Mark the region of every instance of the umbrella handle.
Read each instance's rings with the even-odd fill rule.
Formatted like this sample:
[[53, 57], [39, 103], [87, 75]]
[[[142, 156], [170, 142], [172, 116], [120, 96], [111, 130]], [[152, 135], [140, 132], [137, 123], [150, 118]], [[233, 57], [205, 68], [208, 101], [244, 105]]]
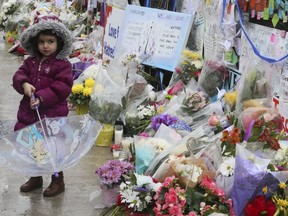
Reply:
[[[35, 95], [32, 91], [31, 98], [35, 101], [36, 100]], [[38, 106], [35, 106], [35, 109], [38, 110]]]

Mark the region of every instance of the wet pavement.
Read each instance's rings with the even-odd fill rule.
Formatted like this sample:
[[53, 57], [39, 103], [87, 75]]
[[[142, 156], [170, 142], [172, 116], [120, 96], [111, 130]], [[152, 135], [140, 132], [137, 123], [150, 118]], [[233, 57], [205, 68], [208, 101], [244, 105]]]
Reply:
[[[95, 169], [100, 166], [112, 157], [109, 147], [102, 147], [94, 146], [76, 166], [64, 171], [64, 179], [66, 186], [65, 192], [55, 197], [49, 198], [43, 196], [43, 192], [50, 183], [50, 176], [43, 176], [44, 180], [43, 188], [41, 188], [29, 193], [21, 193], [19, 190], [20, 186], [29, 178], [25, 176], [14, 171], [11, 171], [4, 167], [0, 166], [0, 216], [44, 216], [48, 215], [53, 216], [95, 216], [100, 215], [101, 210], [96, 210], [89, 202], [90, 194], [99, 188], [95, 173]], [[0, 122], [2, 122], [2, 129], [11, 130], [11, 127], [16, 119], [16, 114], [21, 96], [11, 87], [13, 73], [18, 69], [22, 62], [22, 58], [8, 53], [8, 49], [12, 46], [5, 43], [0, 35], [0, 110]], [[1, 150], [1, 142], [0, 144], [0, 152]]]

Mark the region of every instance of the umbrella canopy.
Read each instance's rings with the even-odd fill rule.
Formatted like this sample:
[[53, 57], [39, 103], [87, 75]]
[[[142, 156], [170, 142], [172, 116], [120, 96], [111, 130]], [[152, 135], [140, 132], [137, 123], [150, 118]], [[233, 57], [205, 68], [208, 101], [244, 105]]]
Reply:
[[12, 170], [31, 176], [37, 176], [59, 172], [69, 168], [76, 164], [93, 146], [102, 126], [99, 122], [94, 120], [89, 114], [84, 115], [73, 115], [65, 117], [51, 118], [45, 118], [31, 125], [17, 131], [12, 132], [4, 136], [0, 141], [0, 164], [4, 165]]

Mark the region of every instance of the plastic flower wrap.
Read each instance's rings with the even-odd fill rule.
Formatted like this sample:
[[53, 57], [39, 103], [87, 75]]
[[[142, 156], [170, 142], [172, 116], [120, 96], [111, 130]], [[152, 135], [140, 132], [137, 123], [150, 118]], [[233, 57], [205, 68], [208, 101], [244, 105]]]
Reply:
[[201, 182], [203, 176], [206, 175], [211, 176], [209, 177], [213, 179], [215, 175], [215, 172], [211, 171], [209, 171], [207, 167], [200, 158], [195, 160], [196, 161], [192, 161], [191, 157], [189, 158], [182, 156], [178, 157], [172, 156], [170, 159], [171, 166], [176, 175], [179, 179], [179, 183], [184, 187], [188, 186], [193, 188], [194, 187], [199, 183]]
[[108, 124], [112, 124], [116, 121], [123, 109], [123, 105], [122, 100], [127, 93], [127, 89], [118, 85], [118, 84], [113, 81], [106, 70], [100, 70], [97, 76], [96, 83], [97, 83], [94, 87], [93, 92], [91, 96], [91, 100], [89, 104], [90, 113], [93, 118], [100, 121], [102, 123]]
[[121, 183], [120, 187], [120, 191], [121, 203], [124, 204], [128, 212], [135, 212], [150, 213], [152, 210], [154, 205], [153, 198], [161, 186], [163, 184], [159, 183], [155, 183], [155, 181], [150, 176], [140, 175], [136, 173], [135, 173], [131, 176], [130, 180]]
[[236, 105], [236, 112], [239, 113], [248, 108], [257, 106], [260, 107], [271, 104], [272, 99], [271, 98], [272, 93], [271, 88], [269, 81], [272, 75], [268, 72], [266, 72], [265, 63], [261, 64], [262, 65], [249, 64], [249, 68], [246, 69], [241, 76], [241, 77], [237, 84], [236, 89], [238, 93]]
[[136, 162], [135, 164], [136, 168], [136, 172], [140, 174], [143, 174], [149, 166], [153, 159], [160, 153], [171, 146], [169, 142], [162, 138], [147, 137], [139, 136], [134, 136], [135, 149], [136, 153]]
[[198, 83], [214, 102], [215, 97], [216, 99], [218, 94], [218, 89], [221, 89], [225, 87], [226, 81], [229, 74], [229, 72], [227, 68], [217, 62], [211, 61], [205, 61], [199, 78]]
[[167, 177], [164, 182], [162, 187], [160, 188], [155, 197], [156, 202], [156, 206], [154, 208], [154, 213], [159, 216], [163, 215], [169, 215], [176, 216], [180, 215], [189, 216], [205, 215], [209, 215], [213, 213], [221, 213], [228, 214], [232, 216], [235, 215], [233, 211], [232, 204], [232, 200], [226, 200], [224, 191], [218, 188], [217, 187], [214, 181], [205, 175], [200, 183], [196, 187], [192, 188], [190, 187], [186, 188], [182, 187], [179, 183], [179, 179], [174, 176]]
[[272, 161], [273, 165], [277, 168], [275, 169], [281, 170], [288, 171], [288, 142], [286, 141], [279, 141], [280, 148], [277, 151]]
[[231, 195], [236, 215], [241, 215], [244, 213], [244, 209], [248, 202], [253, 200], [255, 196], [256, 196], [262, 193], [262, 188], [266, 186], [274, 190], [278, 187], [279, 181], [275, 178], [271, 172], [267, 171], [267, 167], [271, 161], [271, 159], [262, 158], [244, 148], [244, 147], [240, 145], [236, 145], [236, 163], [234, 175], [234, 183]]

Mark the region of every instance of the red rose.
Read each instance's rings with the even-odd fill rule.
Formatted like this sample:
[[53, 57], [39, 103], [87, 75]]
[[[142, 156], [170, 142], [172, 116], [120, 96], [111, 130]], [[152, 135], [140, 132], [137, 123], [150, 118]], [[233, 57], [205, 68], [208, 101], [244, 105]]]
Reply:
[[263, 216], [261, 215], [269, 216], [273, 216], [276, 211], [276, 207], [272, 200], [270, 199], [266, 201], [266, 200], [265, 196], [256, 196], [253, 201], [252, 201], [248, 203], [247, 204], [244, 210], [244, 215], [247, 216]]
[[266, 211], [266, 203], [265, 196], [256, 196], [254, 199], [253, 204], [258, 210], [260, 212]]
[[270, 199], [266, 202], [266, 204], [267, 208], [266, 206], [267, 212], [267, 216], [273, 216], [275, 214], [276, 210], [276, 206], [274, 202]]

